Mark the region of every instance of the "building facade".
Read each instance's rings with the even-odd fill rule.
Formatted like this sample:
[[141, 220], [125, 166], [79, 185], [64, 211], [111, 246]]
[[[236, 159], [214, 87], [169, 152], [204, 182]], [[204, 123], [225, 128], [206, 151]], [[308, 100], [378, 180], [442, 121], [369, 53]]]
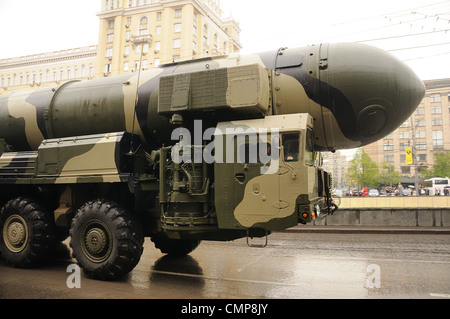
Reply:
[[44, 85], [48, 86], [63, 83], [70, 80], [84, 80], [120, 74], [153, 68], [162, 64], [210, 56], [239, 52], [241, 48], [239, 24], [234, 19], [223, 18], [220, 0], [102, 0], [102, 9], [97, 15], [100, 21], [98, 44], [90, 46], [0, 60], [0, 94], [8, 94], [15, 91], [28, 90]]
[[[401, 173], [402, 177], [402, 183], [407, 184], [414, 184], [416, 172], [420, 172], [423, 168], [430, 167], [434, 164], [434, 153], [440, 151], [450, 151], [450, 79], [441, 79], [424, 81], [426, 88], [426, 94], [422, 101], [410, 118], [406, 121], [396, 130], [383, 139], [364, 147], [365, 152], [379, 165], [384, 161], [393, 164], [395, 169]], [[413, 163], [408, 165], [406, 151], [408, 147], [412, 147], [413, 157]]]
[[103, 0], [102, 11], [96, 15], [100, 18], [100, 26], [97, 63], [99, 67], [97, 77], [120, 74], [128, 72], [134, 72], [140, 69], [149, 69], [163, 64], [204, 57], [239, 52], [241, 46], [239, 41], [240, 31], [238, 23], [231, 19], [223, 19], [219, 0]]
[[15, 91], [31, 90], [43, 86], [56, 85], [71, 80], [86, 80], [94, 77], [96, 67], [97, 45], [90, 46], [37, 54], [27, 56], [15, 57], [0, 60], [0, 94], [8, 94]]
[[333, 188], [344, 189], [348, 187], [347, 183], [346, 176], [348, 169], [349, 162], [347, 160], [346, 156], [341, 154], [338, 150], [335, 152], [322, 152], [323, 159], [323, 163], [322, 167], [323, 167], [325, 171], [331, 173], [333, 181]]

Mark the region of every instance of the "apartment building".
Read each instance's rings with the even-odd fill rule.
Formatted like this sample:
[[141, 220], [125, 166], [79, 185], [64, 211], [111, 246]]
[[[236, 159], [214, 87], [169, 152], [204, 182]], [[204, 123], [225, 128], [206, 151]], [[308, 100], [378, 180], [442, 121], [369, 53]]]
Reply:
[[84, 80], [120, 74], [153, 68], [163, 64], [204, 57], [239, 52], [241, 48], [239, 24], [233, 19], [223, 17], [220, 0], [102, 0], [101, 11], [97, 13], [99, 20], [99, 44], [25, 56], [0, 59], [0, 94], [8, 94], [15, 91], [29, 90], [42, 86], [58, 85], [71, 80]]
[[240, 29], [238, 24], [235, 20], [222, 18], [223, 14], [219, 0], [194, 0], [190, 1], [178, 0], [104, 0], [102, 11], [96, 15], [100, 18], [100, 26], [97, 63], [99, 67], [97, 77], [120, 74], [155, 67], [163, 64], [204, 57], [239, 52], [241, 48], [240, 41]]

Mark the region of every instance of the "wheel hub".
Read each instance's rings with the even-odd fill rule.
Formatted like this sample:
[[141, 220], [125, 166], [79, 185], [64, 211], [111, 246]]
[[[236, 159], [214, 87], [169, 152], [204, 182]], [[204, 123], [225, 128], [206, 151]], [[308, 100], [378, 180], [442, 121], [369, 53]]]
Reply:
[[9, 250], [16, 253], [21, 251], [25, 248], [28, 238], [28, 234], [25, 220], [21, 216], [17, 215], [11, 215], [6, 221], [4, 225], [3, 232], [3, 236], [5, 243]]
[[93, 228], [88, 231], [86, 237], [86, 246], [89, 251], [90, 252], [94, 254], [98, 254], [102, 252], [106, 246], [107, 242], [107, 236], [103, 229], [97, 228]]
[[112, 237], [107, 226], [103, 222], [99, 220], [92, 220], [87, 223], [83, 229], [81, 238], [82, 242], [82, 248], [85, 255], [89, 260], [96, 263], [100, 263], [108, 259], [112, 249]]

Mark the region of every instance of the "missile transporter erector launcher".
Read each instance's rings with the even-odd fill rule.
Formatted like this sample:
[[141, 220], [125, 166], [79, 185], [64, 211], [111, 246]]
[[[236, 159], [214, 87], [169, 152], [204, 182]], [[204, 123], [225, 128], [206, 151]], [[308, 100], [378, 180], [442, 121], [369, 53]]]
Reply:
[[69, 236], [74, 256], [88, 275], [101, 279], [114, 279], [132, 270], [141, 256], [144, 237], [149, 237], [163, 253], [187, 254], [197, 247], [201, 240], [232, 240], [244, 237], [263, 237], [270, 233], [312, 221], [316, 216], [333, 213], [337, 208], [331, 197], [331, 176], [320, 167], [320, 152], [359, 147], [382, 138], [400, 126], [412, 113], [424, 95], [424, 85], [407, 66], [390, 55], [372, 47], [356, 44], [322, 44], [298, 49], [283, 48], [277, 51], [245, 56], [233, 55], [201, 59], [166, 65], [152, 70], [82, 82], [68, 82], [59, 86], [0, 96], [0, 255], [16, 267], [34, 267], [51, 255], [56, 242]]

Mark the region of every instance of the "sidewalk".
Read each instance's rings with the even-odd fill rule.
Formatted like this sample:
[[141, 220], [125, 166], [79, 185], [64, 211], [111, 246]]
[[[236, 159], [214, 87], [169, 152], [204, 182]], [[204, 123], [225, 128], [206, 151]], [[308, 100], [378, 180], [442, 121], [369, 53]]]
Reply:
[[447, 235], [450, 234], [450, 227], [413, 227], [391, 226], [363, 226], [359, 225], [349, 226], [332, 226], [310, 225], [300, 225], [281, 231], [284, 232], [307, 233], [343, 233], [366, 234], [380, 234], [384, 233], [397, 234], [443, 234]]

